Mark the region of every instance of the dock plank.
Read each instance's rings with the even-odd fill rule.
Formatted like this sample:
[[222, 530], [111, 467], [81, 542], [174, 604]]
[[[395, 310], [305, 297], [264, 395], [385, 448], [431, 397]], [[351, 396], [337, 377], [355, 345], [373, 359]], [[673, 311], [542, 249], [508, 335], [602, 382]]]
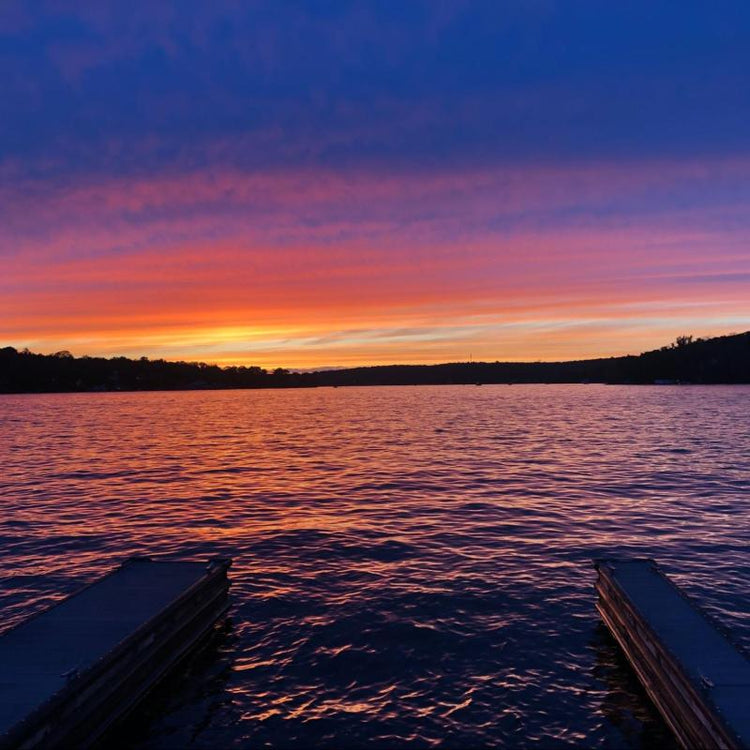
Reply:
[[[620, 609], [620, 622], [630, 622], [626, 613], [628, 606], [637, 614], [637, 619], [628, 632], [615, 633], [620, 639], [642, 641], [637, 631], [637, 627], [645, 627], [653, 633], [660, 648], [674, 660], [689, 686], [735, 737], [739, 747], [750, 747], [750, 659], [730, 641], [702, 611], [671, 581], [663, 574], [652, 560], [606, 560], [597, 564], [601, 574], [602, 569], [623, 595], [623, 601], [619, 604], [610, 600], [603, 605], [605, 609], [614, 606]], [[628, 655], [633, 660], [637, 650]]]
[[0, 636], [0, 737], [38, 708], [65, 690], [72, 680], [91, 669], [118, 649], [125, 642], [198, 585], [206, 578], [207, 564], [203, 562], [152, 561], [148, 559], [133, 559], [98, 581]]

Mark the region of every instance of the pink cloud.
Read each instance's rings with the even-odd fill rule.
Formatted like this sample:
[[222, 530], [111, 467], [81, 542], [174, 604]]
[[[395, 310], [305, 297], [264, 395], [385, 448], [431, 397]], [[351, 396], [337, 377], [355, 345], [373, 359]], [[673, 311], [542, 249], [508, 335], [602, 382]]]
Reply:
[[[5, 275], [0, 281], [0, 339], [21, 345], [48, 341], [63, 349], [71, 339], [89, 342], [94, 354], [109, 335], [119, 349], [136, 352], [151, 331], [164, 344], [172, 335], [179, 356], [205, 350], [220, 331], [285, 328], [295, 341], [318, 340], [288, 351], [308, 363], [399, 359], [404, 346], [397, 337], [353, 339], [342, 330], [397, 330], [412, 326], [431, 332], [406, 350], [413, 359], [450, 358], [470, 340], [477, 349], [512, 358], [507, 342], [534, 358], [558, 351], [612, 354], [614, 343], [642, 333], [638, 321], [648, 321], [660, 334], [694, 322], [696, 305], [718, 331], [750, 318], [748, 227], [742, 193], [730, 188], [698, 210], [680, 197], [718, 185], [735, 186], [750, 172], [747, 162], [679, 163], [477, 171], [460, 174], [370, 174], [302, 171], [249, 174], [228, 170], [52, 185], [30, 182], [7, 185], [0, 192], [0, 251], [5, 259]], [[250, 356], [282, 356], [275, 343], [266, 351], [258, 344]], [[229, 340], [223, 353], [211, 350], [215, 358], [227, 360], [234, 350]], [[568, 345], [551, 347], [539, 330]]]

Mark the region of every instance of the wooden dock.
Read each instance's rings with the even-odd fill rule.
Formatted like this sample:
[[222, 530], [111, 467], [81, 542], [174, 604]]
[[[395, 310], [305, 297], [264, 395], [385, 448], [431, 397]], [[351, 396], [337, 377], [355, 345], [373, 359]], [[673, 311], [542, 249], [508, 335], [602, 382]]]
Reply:
[[98, 581], [4, 633], [0, 638], [0, 750], [92, 747], [112, 725], [130, 711], [154, 684], [160, 680], [189, 650], [213, 631], [214, 624], [225, 615], [229, 605], [227, 573], [231, 560], [213, 560], [208, 563], [161, 561], [134, 557]]
[[604, 621], [622, 648], [651, 699], [682, 745], [687, 748], [750, 748], [750, 661], [675, 584], [664, 575], [652, 559], [605, 560], [594, 563], [599, 575], [596, 584], [598, 596], [597, 607]]

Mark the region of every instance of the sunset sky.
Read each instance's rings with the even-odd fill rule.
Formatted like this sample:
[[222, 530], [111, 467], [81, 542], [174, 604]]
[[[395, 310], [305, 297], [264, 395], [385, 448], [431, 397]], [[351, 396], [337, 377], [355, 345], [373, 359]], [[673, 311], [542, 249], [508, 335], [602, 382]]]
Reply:
[[139, 356], [299, 368], [406, 362], [564, 359], [638, 352], [666, 344], [680, 334], [711, 335], [750, 330], [750, 3], [571, 0], [350, 2], [69, 2], [0, 3], [0, 344], [46, 352]]

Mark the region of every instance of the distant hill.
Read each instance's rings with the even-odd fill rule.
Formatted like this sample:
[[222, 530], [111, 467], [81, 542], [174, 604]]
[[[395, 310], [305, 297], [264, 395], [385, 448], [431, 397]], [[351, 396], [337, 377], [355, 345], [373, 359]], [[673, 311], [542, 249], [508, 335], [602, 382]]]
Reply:
[[721, 383], [750, 383], [750, 332], [695, 341], [689, 336], [679, 337], [673, 344], [638, 355], [562, 362], [492, 363], [484, 362], [379, 366], [297, 373], [280, 368], [270, 372], [258, 367], [231, 367], [161, 360], [89, 357], [75, 357], [65, 351], [50, 355], [37, 354], [8, 347], [0, 349], [0, 393], [261, 388], [329, 386], [500, 383], [563, 383], [596, 382], [625, 384], [674, 383], [716, 384]]
[[714, 384], [723, 383], [750, 383], [750, 332], [735, 335], [695, 340], [689, 336], [679, 337], [673, 344], [640, 355], [560, 362], [533, 362], [519, 363], [497, 362], [468, 362], [433, 365], [406, 365], [365, 367], [317, 373], [319, 382], [328, 385], [375, 385], [499, 383], [568, 383], [589, 382], [647, 384], [659, 381]]

